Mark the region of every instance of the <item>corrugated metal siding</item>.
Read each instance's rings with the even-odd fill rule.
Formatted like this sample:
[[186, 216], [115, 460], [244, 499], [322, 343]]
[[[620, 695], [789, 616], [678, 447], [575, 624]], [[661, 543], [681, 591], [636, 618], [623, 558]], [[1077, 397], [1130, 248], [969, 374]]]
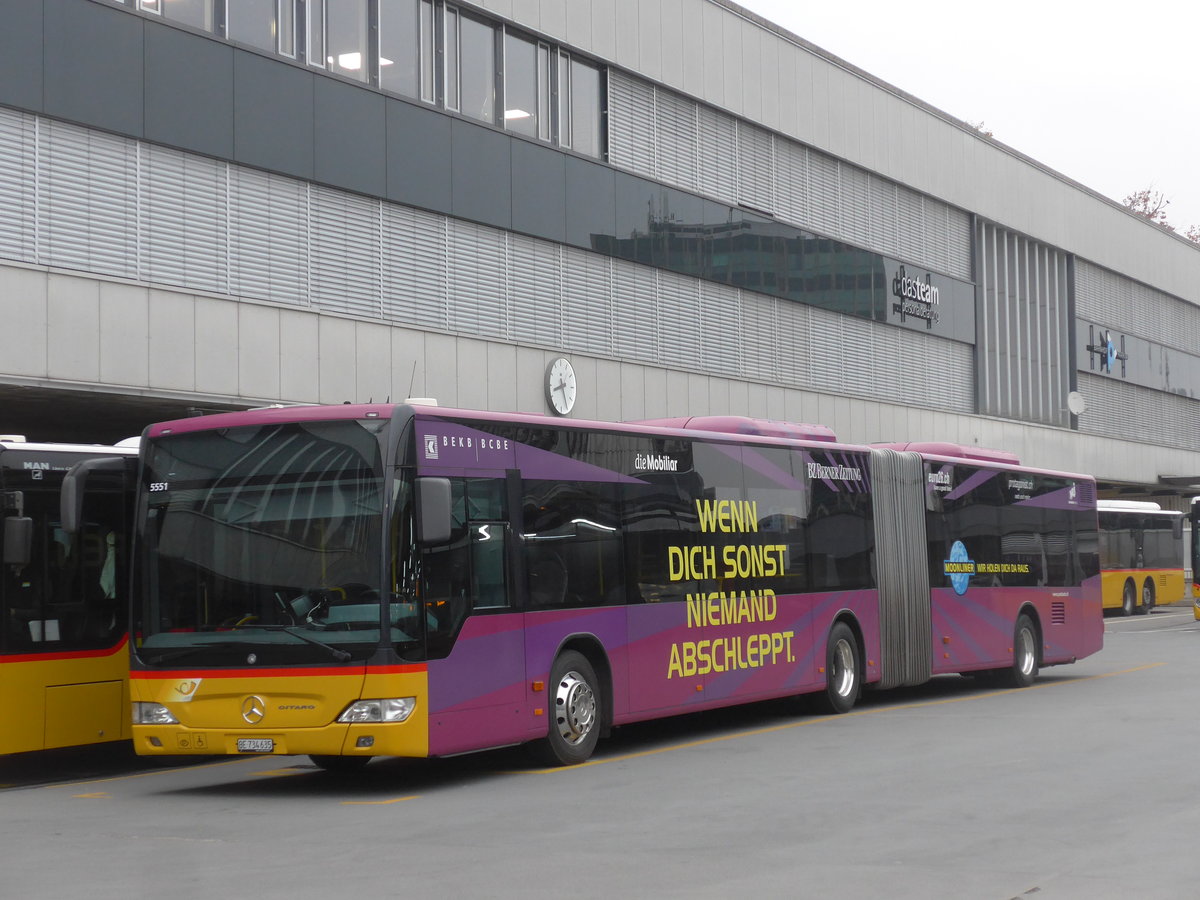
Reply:
[[1190, 448], [1200, 447], [1200, 417], [1195, 416], [1196, 400], [1143, 387], [1109, 377], [1089, 374], [1081, 371], [1078, 375], [1079, 390], [1087, 400], [1087, 410], [1079, 418], [1079, 431], [1107, 438], [1120, 438], [1136, 441], [1148, 441], [1166, 446]]
[[1105, 325], [1119, 331], [1192, 353], [1200, 346], [1200, 319], [1195, 314], [1195, 305], [1083, 260], [1077, 259], [1075, 268], [1076, 312], [1079, 316]]
[[38, 120], [35, 116], [0, 108], [0, 218], [0, 256], [32, 264], [37, 264], [37, 207], [36, 148], [38, 136]]
[[[28, 262], [112, 274], [187, 290], [207, 291], [446, 332], [471, 334], [708, 374], [964, 412], [972, 411], [971, 346], [763, 295], [271, 174], [11, 114], [2, 119], [8, 149], [0, 175], [0, 196], [14, 199], [1, 217], [8, 231], [0, 255]], [[908, 377], [912, 359], [921, 359], [925, 378]], [[40, 237], [40, 250], [19, 238], [23, 229]]]
[[1067, 256], [1063, 252], [1008, 231], [983, 220], [978, 225], [978, 254], [977, 291], [982, 301], [977, 319], [979, 407], [981, 413], [1066, 427], [1070, 417], [1065, 403], [1070, 386], [1068, 367], [1062, 361], [1070, 359], [1067, 284]]
[[[967, 213], [809, 147], [621, 71], [611, 70], [609, 104], [610, 163], [730, 203], [740, 202], [771, 213], [792, 224], [964, 279], [972, 278], [970, 218]], [[693, 153], [693, 130], [698, 124], [698, 142]]]

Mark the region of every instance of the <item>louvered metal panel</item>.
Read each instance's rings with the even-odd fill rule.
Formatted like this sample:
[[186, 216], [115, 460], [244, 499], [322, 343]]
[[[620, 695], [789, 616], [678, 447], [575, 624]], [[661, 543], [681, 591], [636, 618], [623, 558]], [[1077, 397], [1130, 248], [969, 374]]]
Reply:
[[228, 165], [223, 162], [146, 144], [142, 149], [142, 176], [140, 180], [140, 253], [142, 277], [153, 282], [216, 292], [228, 292], [229, 223], [228, 212]]
[[1079, 417], [1079, 431], [1103, 437], [1143, 441], [1150, 437], [1157, 443], [1167, 446], [1190, 448], [1200, 446], [1200, 418], [1195, 415], [1195, 400], [1185, 397], [1145, 388], [1114, 378], [1078, 372], [1078, 389], [1088, 401], [1087, 411]]
[[447, 219], [442, 216], [392, 204], [384, 204], [382, 231], [382, 310], [385, 318], [398, 323], [443, 330], [448, 328], [447, 299], [448, 295], [447, 236]]
[[699, 301], [700, 316], [704, 324], [701, 334], [703, 369], [730, 376], [741, 376], [745, 373], [741, 362], [745, 355], [745, 343], [743, 339], [742, 310], [742, 300], [743, 292], [735, 288], [701, 281]]
[[515, 234], [509, 234], [508, 301], [511, 312], [511, 335], [514, 340], [552, 347], [563, 347], [563, 322], [564, 318], [562, 260], [563, 246]]
[[701, 332], [704, 327], [699, 308], [699, 280], [663, 271], [659, 271], [660, 336], [663, 360], [670, 364], [692, 368], [703, 369]]
[[38, 120], [33, 116], [0, 107], [0, 257], [33, 264], [37, 262], [37, 221], [36, 216], [38, 179], [35, 164]]
[[840, 177], [838, 161], [824, 154], [811, 150], [808, 155], [809, 171], [809, 192], [811, 204], [809, 211], [809, 225], [826, 235], [836, 236], [840, 229]]
[[236, 295], [304, 306], [309, 305], [309, 215], [307, 190], [304, 184], [295, 180], [234, 166], [230, 172], [230, 226], [229, 257], [230, 289]]
[[852, 243], [862, 246], [869, 246], [871, 236], [870, 223], [870, 207], [868, 193], [868, 177], [865, 171], [852, 166], [843, 164], [840, 168], [840, 236]]
[[775, 209], [775, 174], [774, 139], [772, 133], [744, 122], [737, 123], [738, 169], [738, 202], [760, 210], [771, 212]]
[[460, 333], [505, 339], [509, 338], [507, 290], [504, 282], [507, 274], [507, 247], [503, 233], [495, 229], [451, 219], [448, 224], [450, 276], [449, 285], [450, 329]]
[[312, 185], [310, 189], [311, 297], [313, 305], [323, 311], [349, 314], [367, 318], [382, 318], [380, 276], [380, 201]]
[[655, 93], [657, 152], [657, 177], [670, 184], [689, 190], [699, 189], [699, 137], [698, 104], [671, 92], [657, 89]]
[[661, 362], [660, 337], [664, 321], [660, 313], [657, 284], [658, 274], [656, 270], [621, 260], [614, 260], [613, 265], [613, 300], [615, 352], [619, 358], [649, 362]]
[[611, 262], [609, 258], [567, 246], [563, 253], [563, 339], [566, 346], [607, 356], [612, 355], [614, 318], [612, 306], [613, 282]]
[[38, 169], [41, 174], [38, 231], [39, 260], [45, 264], [131, 278], [137, 278], [137, 200], [138, 158], [136, 142], [44, 118], [40, 124]]
[[616, 166], [651, 177], [656, 174], [655, 95], [654, 88], [648, 83], [633, 79], [618, 71], [610, 70], [608, 104], [609, 127], [608, 132], [608, 146], [609, 162]]
[[900, 255], [905, 259], [918, 260], [924, 255], [924, 240], [926, 233], [924, 201], [923, 197], [899, 185], [896, 190], [898, 218]]
[[947, 206], [946, 226], [947, 230], [947, 274], [967, 280], [973, 280], [972, 265], [972, 239], [971, 218], [969, 214], [959, 209]]
[[885, 253], [899, 255], [899, 220], [897, 194], [897, 186], [892, 182], [872, 174], [868, 180], [868, 195], [871, 235], [871, 246]]
[[[814, 345], [815, 330], [813, 323], [815, 308], [778, 299], [775, 305], [775, 333], [761, 338], [764, 342], [772, 342], [778, 373], [777, 377], [780, 384], [802, 387], [812, 387], [812, 368], [817, 359], [823, 359], [820, 349]], [[769, 328], [772, 323], [768, 319], [763, 324]]]
[[1189, 303], [1081, 259], [1077, 259], [1075, 269], [1076, 297], [1076, 311], [1078, 315], [1120, 331], [1191, 353], [1200, 345], [1200, 319], [1194, 313], [1195, 307]]
[[927, 549], [924, 494], [925, 484], [923, 462], [918, 454], [882, 449], [871, 451], [871, 471], [875, 542], [875, 571], [878, 585], [882, 688], [920, 684], [932, 677], [932, 619]]
[[699, 113], [700, 145], [701, 151], [699, 155], [700, 181], [703, 193], [716, 199], [733, 204], [737, 204], [738, 192], [738, 138], [735, 120], [708, 107], [700, 106]]
[[747, 378], [776, 383], [782, 378], [779, 364], [780, 344], [786, 340], [791, 343], [792, 335], [782, 335], [776, 311], [780, 303], [795, 309], [799, 305], [749, 291], [743, 291], [741, 298], [742, 325], [739, 351], [741, 372]]
[[784, 220], [799, 226], [811, 225], [809, 187], [808, 152], [806, 148], [794, 142], [779, 139], [776, 143], [776, 192], [777, 214]]

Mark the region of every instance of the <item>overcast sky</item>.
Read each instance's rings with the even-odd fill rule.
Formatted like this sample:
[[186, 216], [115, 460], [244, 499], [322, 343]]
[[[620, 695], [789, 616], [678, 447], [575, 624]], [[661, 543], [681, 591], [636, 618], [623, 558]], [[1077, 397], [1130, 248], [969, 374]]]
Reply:
[[1169, 198], [1168, 219], [1180, 232], [1200, 223], [1200, 68], [1197, 64], [1200, 4], [1178, 0], [1149, 0], [1119, 4], [1113, 0], [1008, 0], [1002, 3], [974, 3], [969, 0], [737, 0], [741, 5], [885, 81], [958, 118], [983, 126], [1002, 142], [1117, 201], [1140, 189], [1152, 187]]

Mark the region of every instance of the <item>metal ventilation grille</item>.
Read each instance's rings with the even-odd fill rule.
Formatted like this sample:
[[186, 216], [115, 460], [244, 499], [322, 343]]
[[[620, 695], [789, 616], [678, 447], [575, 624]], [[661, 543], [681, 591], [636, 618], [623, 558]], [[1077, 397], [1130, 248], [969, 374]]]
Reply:
[[1052, 625], [1065, 625], [1067, 621], [1066, 603], [1062, 601], [1053, 601], [1051, 604], [1051, 611], [1050, 620]]

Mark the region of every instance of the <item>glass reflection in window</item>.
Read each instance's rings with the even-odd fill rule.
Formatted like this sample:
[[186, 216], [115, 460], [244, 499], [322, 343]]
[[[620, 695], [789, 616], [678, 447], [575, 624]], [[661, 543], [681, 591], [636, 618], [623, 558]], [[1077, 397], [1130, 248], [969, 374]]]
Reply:
[[577, 151], [595, 157], [601, 157], [601, 86], [600, 69], [571, 58], [570, 73], [570, 123], [571, 147]]
[[228, 36], [231, 40], [236, 41], [271, 52], [276, 52], [279, 46], [277, 39], [277, 0], [240, 0], [230, 4], [227, 13]]
[[538, 75], [539, 68], [538, 49], [534, 42], [510, 33], [505, 35], [505, 56], [504, 61], [505, 95], [504, 127], [509, 131], [534, 137], [539, 135], [539, 121], [540, 103]]
[[391, 0], [380, 5], [379, 13], [380, 51], [380, 87], [385, 90], [414, 98], [419, 96], [419, 86], [422, 44], [420, 40], [421, 32], [417, 0]]
[[460, 15], [460, 109], [463, 114], [488, 123], [495, 124], [495, 30], [493, 26]]
[[369, 60], [367, 50], [367, 0], [325, 0], [326, 12], [326, 64], [329, 71], [364, 82], [369, 80]]

